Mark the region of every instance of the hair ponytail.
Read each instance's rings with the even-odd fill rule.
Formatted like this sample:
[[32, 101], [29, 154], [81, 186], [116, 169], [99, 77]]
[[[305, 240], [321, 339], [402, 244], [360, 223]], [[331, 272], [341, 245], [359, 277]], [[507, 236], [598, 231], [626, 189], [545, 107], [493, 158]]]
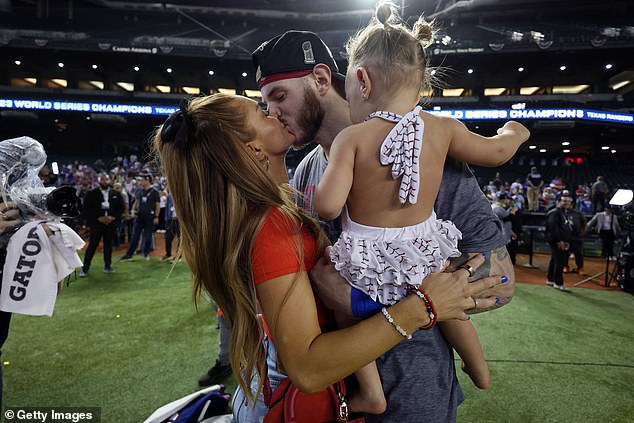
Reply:
[[413, 35], [421, 44], [425, 48], [432, 44], [434, 39], [435, 33], [434, 23], [427, 22], [423, 16], [420, 16], [413, 26]]
[[396, 14], [395, 6], [390, 0], [384, 0], [379, 2], [376, 8], [375, 12], [375, 16], [378, 22], [382, 24], [386, 30], [390, 24], [396, 20], [397, 12]]

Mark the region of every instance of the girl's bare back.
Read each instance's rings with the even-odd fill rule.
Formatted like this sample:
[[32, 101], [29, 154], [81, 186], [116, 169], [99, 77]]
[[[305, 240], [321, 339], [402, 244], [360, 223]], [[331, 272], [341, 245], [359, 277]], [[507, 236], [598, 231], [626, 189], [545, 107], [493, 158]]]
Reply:
[[391, 165], [381, 165], [379, 155], [381, 145], [395, 124], [379, 118], [374, 118], [348, 128], [348, 140], [354, 144], [355, 155], [352, 187], [348, 196], [347, 207], [352, 220], [363, 225], [382, 227], [401, 227], [414, 225], [425, 220], [431, 215], [441, 181], [444, 164], [451, 138], [449, 133], [443, 126], [438, 117], [422, 111], [421, 116], [424, 123], [423, 139], [419, 165], [420, 179], [420, 188], [416, 204], [401, 204], [399, 200], [399, 189], [402, 178], [393, 179], [391, 173]]

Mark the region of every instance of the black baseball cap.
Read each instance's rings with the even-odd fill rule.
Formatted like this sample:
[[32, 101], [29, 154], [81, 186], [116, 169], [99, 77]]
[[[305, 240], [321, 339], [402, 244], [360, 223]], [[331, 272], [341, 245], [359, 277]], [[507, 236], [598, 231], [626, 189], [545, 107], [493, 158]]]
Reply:
[[333, 82], [337, 84], [343, 94], [345, 90], [345, 75], [341, 74], [329, 48], [317, 34], [307, 31], [290, 30], [261, 44], [252, 54], [253, 65], [256, 70], [256, 80], [260, 88], [269, 83], [278, 80], [301, 77], [309, 74], [317, 64], [325, 64], [330, 68]]

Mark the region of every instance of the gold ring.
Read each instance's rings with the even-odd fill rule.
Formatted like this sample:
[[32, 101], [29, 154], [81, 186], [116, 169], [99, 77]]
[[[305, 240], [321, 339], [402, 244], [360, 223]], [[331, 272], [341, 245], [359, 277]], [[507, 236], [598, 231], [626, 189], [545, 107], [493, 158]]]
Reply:
[[474, 298], [474, 302], [475, 306], [474, 305], [474, 310], [478, 308], [477, 299], [478, 298]]
[[459, 266], [459, 269], [464, 269], [468, 271], [469, 275], [469, 277], [473, 277], [475, 273], [475, 269], [470, 265], [468, 263], [462, 264], [464, 265]]

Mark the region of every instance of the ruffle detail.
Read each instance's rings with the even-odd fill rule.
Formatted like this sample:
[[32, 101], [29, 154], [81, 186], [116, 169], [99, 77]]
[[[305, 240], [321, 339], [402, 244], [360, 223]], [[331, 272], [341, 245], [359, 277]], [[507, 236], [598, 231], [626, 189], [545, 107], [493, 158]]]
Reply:
[[360, 225], [350, 221], [331, 250], [330, 257], [339, 273], [354, 287], [364, 292], [374, 300], [386, 305], [391, 305], [407, 295], [408, 286], [418, 287], [424, 278], [442, 268], [449, 257], [460, 255], [457, 244], [462, 237], [461, 233], [452, 222], [438, 219], [433, 213], [429, 219], [417, 225], [401, 228], [383, 228]]

